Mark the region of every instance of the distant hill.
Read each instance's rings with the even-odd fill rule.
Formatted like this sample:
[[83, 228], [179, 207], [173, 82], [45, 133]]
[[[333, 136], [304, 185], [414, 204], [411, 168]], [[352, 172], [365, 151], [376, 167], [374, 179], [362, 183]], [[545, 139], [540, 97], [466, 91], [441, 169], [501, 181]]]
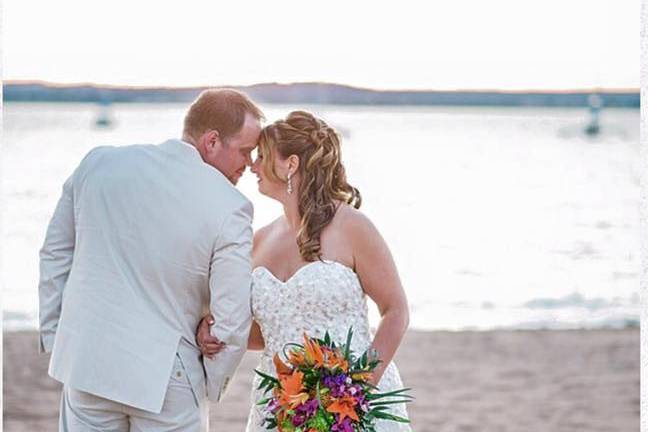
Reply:
[[[531, 106], [554, 107], [583, 107], [588, 105], [588, 99], [595, 91], [551, 92], [457, 91], [432, 91], [422, 90], [400, 91], [382, 91], [325, 83], [305, 83], [283, 84], [268, 83], [249, 86], [232, 86], [250, 95], [253, 99], [262, 103], [366, 105], [473, 106]], [[123, 88], [106, 86], [84, 85], [65, 86], [42, 83], [8, 82], [3, 87], [3, 101], [8, 102], [18, 101], [25, 102], [92, 102], [96, 103], [153, 102], [159, 103], [170, 102], [190, 102], [206, 87], [184, 88]], [[640, 96], [638, 91], [602, 91], [595, 93], [601, 97], [604, 107], [625, 107], [640, 108]]]

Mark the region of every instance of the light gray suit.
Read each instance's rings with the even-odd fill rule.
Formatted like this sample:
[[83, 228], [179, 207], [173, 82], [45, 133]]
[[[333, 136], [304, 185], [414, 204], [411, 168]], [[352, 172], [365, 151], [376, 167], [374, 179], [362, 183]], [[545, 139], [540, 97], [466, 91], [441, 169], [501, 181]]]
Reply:
[[[170, 140], [162, 144], [96, 148], [88, 154], [64, 185], [62, 194], [48, 228], [41, 254], [41, 277], [39, 286], [41, 351], [52, 352], [49, 374], [67, 387], [152, 413], [158, 413], [162, 410], [174, 362], [179, 356], [198, 403], [207, 396], [217, 402], [245, 352], [251, 323], [250, 294], [251, 273], [252, 205], [217, 169], [204, 163], [196, 149], [180, 140]], [[214, 360], [203, 359], [194, 340], [199, 319], [209, 310], [215, 317], [212, 334], [228, 345]]]

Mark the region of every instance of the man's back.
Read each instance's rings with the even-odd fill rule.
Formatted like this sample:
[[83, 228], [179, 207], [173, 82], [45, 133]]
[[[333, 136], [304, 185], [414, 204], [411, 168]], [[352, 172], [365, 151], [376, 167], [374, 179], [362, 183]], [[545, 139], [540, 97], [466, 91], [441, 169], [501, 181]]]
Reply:
[[[190, 353], [199, 319], [208, 311], [210, 275], [213, 257], [230, 216], [238, 211], [251, 215], [251, 205], [217, 170], [203, 163], [197, 151], [179, 140], [171, 140], [158, 146], [148, 145], [97, 148], [87, 156], [64, 187], [73, 203], [73, 221], [74, 237], [73, 261], [63, 294], [61, 311], [53, 349], [50, 372], [53, 377], [77, 389], [146, 410], [159, 411], [163, 400], [169, 374], [181, 340]], [[48, 266], [47, 254], [52, 253], [44, 248], [43, 266]], [[47, 325], [45, 325], [45, 341], [47, 345]]]

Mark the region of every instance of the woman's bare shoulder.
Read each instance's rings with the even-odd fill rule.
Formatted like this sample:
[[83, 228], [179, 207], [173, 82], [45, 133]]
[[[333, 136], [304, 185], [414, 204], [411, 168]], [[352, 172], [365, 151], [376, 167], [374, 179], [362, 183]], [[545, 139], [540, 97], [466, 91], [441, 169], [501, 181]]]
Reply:
[[272, 232], [276, 230], [281, 223], [284, 216], [277, 217], [277, 219], [255, 231], [254, 236], [254, 240], [255, 246], [263, 242]]
[[336, 215], [336, 223], [341, 230], [347, 236], [353, 237], [366, 235], [371, 232], [377, 230], [368, 216], [362, 211], [347, 204], [341, 204]]

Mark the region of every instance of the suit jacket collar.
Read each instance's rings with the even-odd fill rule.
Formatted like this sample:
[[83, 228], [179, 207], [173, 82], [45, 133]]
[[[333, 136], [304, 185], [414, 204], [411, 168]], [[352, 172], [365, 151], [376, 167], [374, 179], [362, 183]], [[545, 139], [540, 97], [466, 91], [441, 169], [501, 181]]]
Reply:
[[203, 159], [198, 151], [194, 146], [179, 139], [170, 139], [159, 145], [165, 151], [183, 159], [189, 161], [204, 163]]
[[204, 162], [198, 150], [192, 145], [180, 139], [170, 139], [158, 145], [162, 150], [171, 155], [189, 163], [196, 164], [194, 163], [204, 164], [205, 166], [210, 168], [215, 172], [229, 185], [234, 188], [235, 187], [220, 170]]

